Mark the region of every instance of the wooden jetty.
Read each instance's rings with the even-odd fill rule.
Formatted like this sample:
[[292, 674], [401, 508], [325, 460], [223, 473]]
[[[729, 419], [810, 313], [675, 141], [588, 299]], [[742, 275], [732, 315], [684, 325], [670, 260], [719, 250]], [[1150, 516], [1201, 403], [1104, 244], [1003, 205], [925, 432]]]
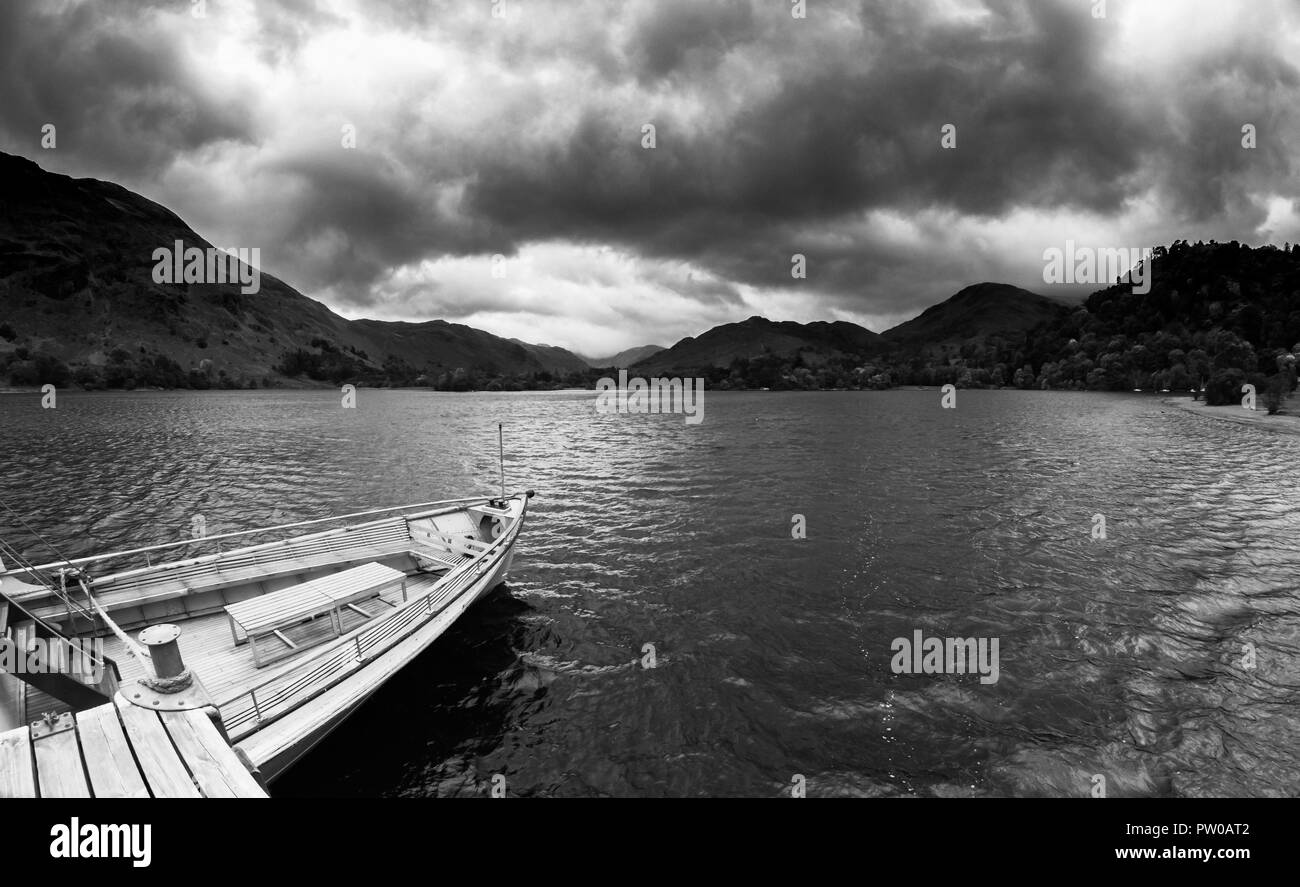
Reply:
[[0, 734], [0, 797], [87, 798], [264, 797], [268, 795], [207, 713], [200, 709], [154, 711], [132, 704], [119, 693], [112, 702], [74, 713], [66, 713]]

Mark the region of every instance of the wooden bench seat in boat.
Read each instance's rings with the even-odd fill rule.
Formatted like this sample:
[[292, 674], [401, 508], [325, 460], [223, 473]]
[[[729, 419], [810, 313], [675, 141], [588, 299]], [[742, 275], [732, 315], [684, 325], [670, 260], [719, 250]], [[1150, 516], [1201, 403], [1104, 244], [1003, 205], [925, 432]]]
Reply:
[[418, 565], [423, 568], [435, 571], [455, 569], [470, 558], [468, 556], [455, 552], [447, 548], [430, 544], [427, 540], [412, 540], [409, 553], [415, 558]]
[[[344, 571], [226, 606], [235, 645], [250, 643], [255, 665], [259, 668], [303, 648], [333, 639], [325, 635], [306, 645], [290, 640], [284, 633], [285, 629], [322, 616], [328, 616], [335, 638], [343, 633], [341, 608], [350, 607], [368, 618], [373, 615], [359, 607], [359, 603], [400, 586], [406, 598], [405, 573], [377, 563], [368, 563]], [[263, 656], [257, 642], [275, 636], [287, 648], [269, 656]]]
[[412, 533], [409, 553], [419, 561], [426, 561], [428, 566], [435, 570], [444, 569], [453, 569], [487, 550], [489, 545], [473, 538], [442, 534]]
[[426, 547], [445, 550], [464, 557], [475, 557], [488, 549], [488, 544], [467, 536], [460, 536], [449, 534], [416, 534], [412, 536], [413, 546], [421, 544]]
[[410, 541], [409, 552], [421, 568], [434, 571], [455, 569], [469, 559], [476, 557], [490, 546], [467, 534], [416, 526], [410, 528]]
[[[96, 600], [109, 611], [116, 607], [151, 603], [199, 591], [300, 573], [335, 564], [343, 565], [369, 562], [406, 552], [410, 545], [410, 535], [405, 519], [398, 517], [361, 527], [343, 528], [313, 535], [259, 545], [96, 578], [93, 587]], [[57, 620], [65, 615], [65, 605], [57, 603], [33, 608], [36, 615]]]

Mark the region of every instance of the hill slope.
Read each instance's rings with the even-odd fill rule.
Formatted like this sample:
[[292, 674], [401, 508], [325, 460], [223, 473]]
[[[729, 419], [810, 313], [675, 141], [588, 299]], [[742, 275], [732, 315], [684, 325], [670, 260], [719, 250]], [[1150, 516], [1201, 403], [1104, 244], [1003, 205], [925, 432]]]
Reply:
[[0, 374], [17, 374], [14, 384], [24, 384], [70, 363], [84, 382], [197, 386], [280, 383], [286, 379], [280, 369], [317, 379], [409, 383], [417, 379], [498, 374], [521, 376], [545, 372], [548, 366], [525, 346], [466, 326], [439, 321], [404, 323], [346, 319], [263, 271], [258, 293], [242, 293], [238, 284], [155, 283], [154, 250], [182, 241], [185, 248], [213, 246], [170, 210], [115, 184], [48, 173], [30, 160], [0, 153], [0, 326]]
[[[1300, 248], [1178, 241], [1153, 250], [1150, 293], [1134, 293], [1130, 284], [1112, 285], [1095, 292], [1080, 306], [1056, 308], [999, 288], [971, 295], [966, 291], [885, 335], [894, 345], [876, 368], [893, 383], [977, 387], [1012, 385], [1023, 388], [1080, 389], [1111, 391], [1204, 389], [1210, 403], [1239, 403], [1242, 383], [1249, 382], [1261, 393], [1277, 394], [1295, 383], [1296, 356], [1300, 354]], [[968, 316], [970, 304], [990, 306], [992, 320]], [[1039, 313], [1046, 318], [1032, 328], [1026, 328]], [[964, 336], [967, 329], [986, 331], [982, 336]], [[1023, 314], [997, 309], [999, 303]]]
[[643, 374], [673, 371], [688, 371], [728, 367], [737, 359], [748, 360], [767, 356], [791, 357], [802, 352], [824, 357], [858, 354], [877, 346], [880, 340], [877, 333], [844, 321], [801, 324], [794, 322], [775, 322], [755, 315], [742, 322], [720, 325], [696, 337], [687, 337], [671, 347], [635, 364], [633, 369]]
[[562, 347], [551, 345], [526, 343], [516, 339], [509, 340], [520, 345], [543, 365], [551, 373], [580, 373], [589, 369], [589, 364], [585, 359]]
[[1212, 402], [1238, 402], [1242, 382], [1249, 380], [1258, 387], [1277, 373], [1294, 375], [1295, 355], [1300, 352], [1300, 248], [1252, 247], [1238, 243], [1177, 243], [1153, 250], [1152, 286], [1147, 294], [1133, 293], [1128, 285], [1111, 286], [1093, 293], [1082, 306], [1032, 334], [1026, 356], [1036, 387], [1126, 390], [1133, 388], [1185, 389], [1208, 386]]
[[1012, 285], [987, 282], [966, 287], [948, 299], [927, 309], [918, 316], [885, 332], [882, 337], [891, 344], [932, 346], [957, 343], [994, 336], [1022, 335], [1041, 324], [1058, 318], [1068, 310], [1063, 304]]
[[597, 368], [626, 368], [648, 359], [654, 355], [665, 350], [664, 346], [654, 345], [647, 345], [627, 349], [609, 357], [597, 358], [583, 358], [589, 366]]

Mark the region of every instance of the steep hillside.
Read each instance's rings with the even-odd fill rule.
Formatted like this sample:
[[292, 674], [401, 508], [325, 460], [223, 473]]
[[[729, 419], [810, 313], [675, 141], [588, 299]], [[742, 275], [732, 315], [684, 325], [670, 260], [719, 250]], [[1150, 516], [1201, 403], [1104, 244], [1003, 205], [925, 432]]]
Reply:
[[1258, 386], [1279, 373], [1293, 375], [1295, 353], [1300, 350], [1300, 248], [1252, 247], [1238, 243], [1177, 243], [1154, 249], [1151, 291], [1135, 294], [1129, 285], [1111, 286], [1093, 293], [1083, 305], [1052, 324], [1047, 324], [1031, 335], [1025, 369], [1036, 387], [1126, 390], [1133, 388], [1166, 388], [1174, 390], [1208, 387], [1211, 401], [1239, 401], [1241, 384], [1248, 379]]
[[589, 364], [585, 359], [559, 346], [525, 343], [517, 339], [511, 339], [511, 341], [521, 346], [550, 372], [559, 374], [582, 373], [589, 369]]
[[948, 299], [927, 309], [917, 317], [885, 332], [882, 337], [892, 345], [933, 346], [958, 343], [992, 336], [1021, 336], [1043, 323], [1056, 319], [1069, 310], [1063, 304], [1014, 286], [996, 283], [981, 283], [964, 288]]
[[776, 322], [755, 316], [741, 322], [721, 325], [694, 337], [685, 338], [671, 347], [635, 364], [634, 369], [641, 373], [657, 373], [675, 370], [688, 371], [729, 367], [736, 359], [746, 360], [765, 357], [789, 357], [806, 352], [809, 359], [862, 353], [878, 345], [880, 338], [877, 334], [857, 325], [841, 321], [801, 324], [794, 322]]
[[193, 387], [351, 381], [398, 384], [463, 376], [473, 380], [498, 375], [525, 377], [546, 372], [549, 366], [523, 345], [465, 326], [443, 322], [395, 323], [368, 320], [348, 321], [271, 275], [262, 272], [259, 291], [244, 293], [239, 283], [159, 283], [154, 280], [155, 250], [176, 245], [204, 250], [212, 246], [170, 210], [115, 184], [48, 173], [27, 159], [0, 153], [0, 350], [0, 372], [19, 384], [63, 380], [49, 376], [69, 376], [87, 385], [125, 386], [150, 384]]

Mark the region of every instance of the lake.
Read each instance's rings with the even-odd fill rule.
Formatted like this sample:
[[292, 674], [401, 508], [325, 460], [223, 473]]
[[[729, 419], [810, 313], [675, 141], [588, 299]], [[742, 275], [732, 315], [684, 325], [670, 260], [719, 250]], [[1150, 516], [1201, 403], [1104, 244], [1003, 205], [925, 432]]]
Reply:
[[[361, 389], [349, 411], [334, 391], [60, 393], [56, 410], [40, 410], [38, 395], [0, 396], [1, 498], [67, 557], [184, 538], [200, 514], [209, 534], [372, 508], [491, 492], [497, 488], [497, 421], [505, 423], [507, 488], [537, 490], [508, 585], [469, 611], [454, 628], [272, 788], [275, 795], [482, 797], [501, 773], [512, 796], [779, 796], [802, 784], [810, 796], [1089, 795], [1102, 777], [1108, 796], [1300, 795], [1299, 438], [1188, 414], [1151, 397], [1084, 393], [961, 390], [956, 410], [940, 409], [940, 392], [708, 392], [704, 422], [692, 426], [679, 415], [598, 415], [591, 392], [449, 394]], [[975, 674], [898, 674], [894, 640], [924, 637], [997, 639], [1000, 664], [995, 684]], [[0, 510], [0, 535], [38, 561], [54, 560], [12, 516]]]

